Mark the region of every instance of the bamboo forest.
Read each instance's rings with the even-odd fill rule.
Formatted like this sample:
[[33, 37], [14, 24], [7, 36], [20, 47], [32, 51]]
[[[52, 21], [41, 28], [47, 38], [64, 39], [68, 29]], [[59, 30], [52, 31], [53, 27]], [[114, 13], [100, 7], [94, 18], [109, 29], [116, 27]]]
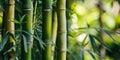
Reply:
[[120, 0], [0, 0], [0, 60], [120, 60]]

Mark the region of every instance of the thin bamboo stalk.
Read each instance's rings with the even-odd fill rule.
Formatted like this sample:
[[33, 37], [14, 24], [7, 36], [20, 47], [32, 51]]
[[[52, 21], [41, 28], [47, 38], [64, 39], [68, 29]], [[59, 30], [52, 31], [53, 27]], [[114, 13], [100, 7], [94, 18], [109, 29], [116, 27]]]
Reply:
[[33, 29], [32, 31], [32, 26], [33, 12], [33, 4], [32, 0], [22, 0], [23, 5], [22, 3], [23, 11], [23, 15], [25, 15], [24, 20], [23, 18], [22, 29], [23, 30], [27, 32], [32, 34], [26, 34], [24, 31], [23, 34], [26, 38], [27, 42], [27, 52], [25, 52], [24, 48], [22, 47], [24, 47], [23, 43], [23, 39], [22, 42], [21, 46], [22, 44], [21, 52], [21, 60], [31, 60], [31, 51], [33, 43], [33, 38], [32, 33]]
[[66, 22], [66, 0], [57, 0], [57, 14], [58, 22], [58, 26], [57, 39], [56, 46], [57, 44], [57, 60], [66, 60], [66, 56], [67, 44], [67, 35], [66, 37], [67, 33]]
[[36, 18], [37, 8], [38, 2], [39, 1], [35, 0], [34, 9], [34, 10], [33, 14], [34, 12], [33, 17], [33, 21], [35, 25], [36, 22]]
[[57, 14], [56, 10], [53, 10], [52, 18], [53, 16], [52, 21], [52, 60], [54, 60], [54, 57], [55, 47], [57, 35]]
[[[32, 28], [33, 32], [33, 36], [34, 35], [35, 27], [35, 25], [37, 22], [36, 16], [37, 10], [38, 1], [36, 0], [35, 0], [33, 13], [33, 30]], [[33, 40], [34, 42], [34, 39]]]
[[43, 21], [42, 28], [42, 38], [45, 44], [45, 48], [42, 53], [43, 53], [42, 57], [43, 56], [42, 60], [51, 60], [51, 52], [52, 38], [52, 33], [51, 35], [52, 29], [51, 30], [52, 26], [52, 1], [50, 0], [42, 0], [42, 17], [43, 15], [42, 20]]

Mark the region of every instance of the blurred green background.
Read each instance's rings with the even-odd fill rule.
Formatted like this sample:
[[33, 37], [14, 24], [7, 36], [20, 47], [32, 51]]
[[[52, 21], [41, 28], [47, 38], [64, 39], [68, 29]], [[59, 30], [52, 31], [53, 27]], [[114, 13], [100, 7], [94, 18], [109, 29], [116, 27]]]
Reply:
[[[97, 29], [101, 28], [100, 25], [99, 18], [101, 18], [102, 24], [102, 29], [104, 29], [109, 32], [109, 34], [112, 36], [108, 36], [108, 35], [104, 33], [102, 34], [103, 38], [103, 44], [104, 42], [111, 51], [109, 51], [105, 49], [105, 55], [104, 60], [120, 60], [120, 56], [119, 58], [120, 52], [120, 7], [119, 0], [101, 0], [102, 2], [101, 4], [99, 0], [80, 0], [82, 1], [76, 0], [69, 0], [69, 4], [67, 5], [69, 14], [67, 16], [69, 15], [68, 22], [68, 27], [71, 27], [69, 28], [68, 29], [69, 33], [68, 34], [69, 38], [68, 36], [68, 48], [69, 52], [68, 56], [68, 60], [80, 60], [81, 56], [80, 58], [82, 51], [80, 50], [84, 49], [84, 52], [85, 50], [84, 55], [85, 60], [92, 60], [92, 59], [94, 60], [89, 53], [86, 52], [88, 51], [85, 51], [86, 50], [92, 50], [93, 46], [92, 48], [91, 45], [89, 37], [87, 37], [85, 42], [89, 44], [85, 45], [87, 46], [81, 47], [81, 45], [83, 42], [83, 41], [87, 34], [91, 34], [96, 36], [100, 38], [100, 35], [98, 35], [102, 32], [99, 31], [99, 32], [95, 29], [93, 28], [99, 28]], [[93, 53], [94, 57], [95, 55], [96, 60], [99, 60], [99, 55]], [[99, 8], [99, 2], [100, 4], [100, 5], [103, 11], [102, 13], [100, 12], [101, 10]], [[96, 41], [95, 41], [98, 47], [99, 46], [100, 48], [100, 43]], [[88, 28], [84, 29], [86, 28], [84, 27], [90, 27]], [[111, 40], [113, 39], [116, 41], [113, 41]], [[116, 42], [118, 43], [116, 44], [115, 42]], [[101, 15], [99, 14], [101, 13]]]

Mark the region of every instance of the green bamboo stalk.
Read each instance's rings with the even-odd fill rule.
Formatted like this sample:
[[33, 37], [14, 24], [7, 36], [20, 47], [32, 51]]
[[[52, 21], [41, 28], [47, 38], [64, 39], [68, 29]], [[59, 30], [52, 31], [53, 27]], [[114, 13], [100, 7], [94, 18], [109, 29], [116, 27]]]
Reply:
[[[22, 26], [22, 30], [28, 32], [28, 33], [32, 33], [33, 29], [32, 31], [32, 26], [33, 12], [33, 4], [32, 0], [22, 0], [23, 5], [22, 3], [23, 12], [23, 16], [24, 14], [25, 16], [23, 20]], [[22, 45], [21, 43], [22, 46], [21, 51], [21, 60], [31, 60], [31, 51], [33, 43], [33, 38], [32, 34], [28, 34], [24, 32], [23, 31], [23, 35], [26, 37], [27, 43], [27, 52], [25, 52], [23, 43], [23, 39], [22, 41]]]
[[33, 17], [33, 21], [35, 25], [36, 22], [36, 18], [37, 8], [38, 2], [39, 1], [35, 0], [34, 9], [34, 10], [33, 14], [34, 12]]
[[52, 19], [52, 59], [50, 60], [54, 60], [54, 56], [55, 48], [56, 41], [57, 33], [57, 14], [56, 10], [53, 10]]
[[[2, 29], [3, 29], [2, 33], [2, 37], [6, 36], [4, 35], [7, 31], [8, 32], [14, 35], [15, 33], [14, 29], [15, 31], [14, 27], [15, 28], [14, 24], [13, 20], [14, 22], [14, 11], [15, 7], [14, 9], [15, 5], [15, 1], [13, 0], [7, 0], [9, 1], [5, 1], [5, 5], [4, 8], [5, 6], [5, 11], [3, 17]], [[8, 53], [8, 56], [9, 60], [14, 60], [14, 51], [13, 53], [12, 51]], [[10, 36], [9, 37], [7, 44], [11, 44], [15, 45], [15, 43], [14, 39]], [[13, 49], [15, 52], [15, 47]]]
[[33, 32], [33, 36], [34, 35], [35, 25], [37, 22], [36, 16], [37, 10], [38, 1], [36, 0], [34, 1], [34, 5], [33, 9], [34, 7], [33, 12], [33, 30], [32, 28]]
[[57, 44], [57, 60], [66, 60], [66, 56], [67, 44], [67, 35], [66, 37], [67, 33], [66, 22], [66, 9], [65, 11], [66, 7], [66, 0], [57, 0], [57, 14], [58, 22], [58, 26], [57, 39], [56, 46]]
[[42, 53], [43, 53], [42, 57], [43, 56], [42, 60], [51, 60], [51, 50], [52, 40], [52, 36], [51, 32], [53, 31], [51, 31], [52, 25], [52, 1], [50, 0], [42, 0], [42, 18], [43, 22], [42, 29], [42, 38], [45, 44], [45, 48]]

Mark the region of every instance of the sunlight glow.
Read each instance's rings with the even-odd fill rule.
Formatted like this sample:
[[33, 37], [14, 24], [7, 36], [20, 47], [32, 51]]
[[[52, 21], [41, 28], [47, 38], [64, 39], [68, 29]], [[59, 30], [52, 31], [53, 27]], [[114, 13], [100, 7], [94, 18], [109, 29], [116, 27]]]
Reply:
[[80, 15], [82, 15], [86, 14], [86, 10], [85, 7], [79, 4], [77, 4], [75, 8], [75, 12]]
[[[104, 23], [108, 28], [113, 29], [115, 28], [115, 21], [113, 17], [106, 13], [104, 14], [103, 14], [102, 18]], [[107, 23], [106, 24], [106, 22], [107, 22]]]
[[78, 28], [77, 21], [78, 19], [75, 13], [74, 15], [73, 13], [72, 17], [71, 21], [72, 19], [72, 24], [71, 28], [74, 29], [74, 28]]
[[82, 42], [86, 36], [86, 33], [84, 33], [82, 34], [77, 37], [77, 41]]

